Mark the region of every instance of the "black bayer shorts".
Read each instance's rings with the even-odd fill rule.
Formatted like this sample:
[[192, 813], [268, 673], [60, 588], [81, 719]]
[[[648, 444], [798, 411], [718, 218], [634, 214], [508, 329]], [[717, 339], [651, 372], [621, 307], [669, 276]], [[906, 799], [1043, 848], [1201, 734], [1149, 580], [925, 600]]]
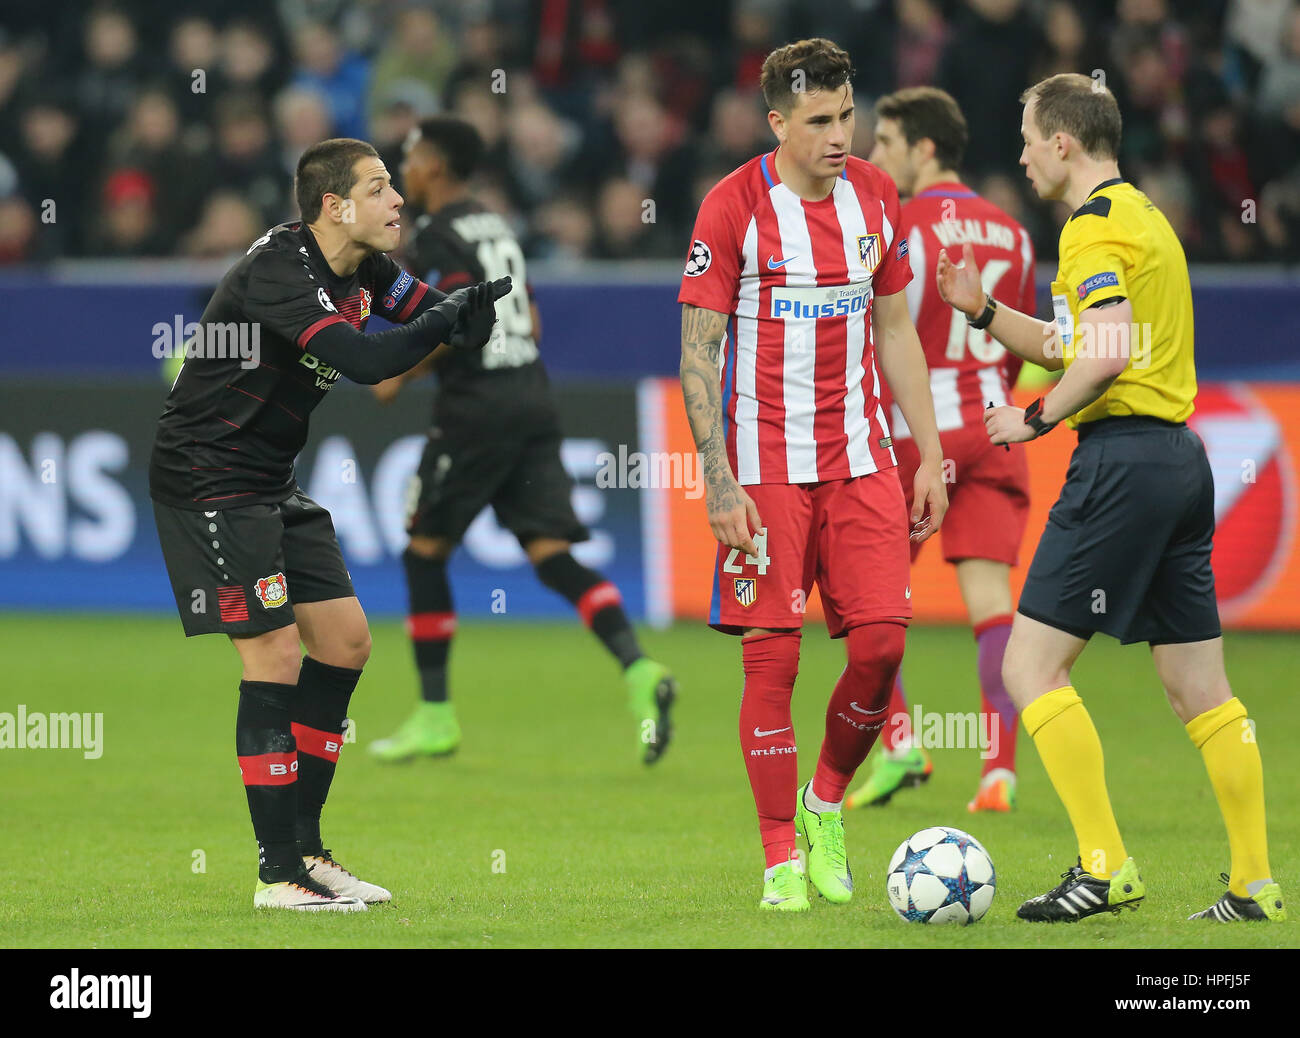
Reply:
[[577, 543], [588, 540], [591, 534], [574, 513], [571, 498], [573, 482], [560, 461], [561, 437], [556, 427], [522, 425], [491, 430], [453, 423], [431, 429], [416, 473], [412, 478], [407, 497], [407, 532], [412, 536], [443, 538], [459, 544], [471, 522], [490, 503], [500, 524], [511, 531], [522, 545], [536, 537], [550, 537]]
[[1108, 633], [1122, 642], [1181, 643], [1213, 639], [1221, 634], [1211, 559], [1214, 518], [1214, 485], [1202, 440], [1186, 426], [1141, 416], [1110, 418], [1083, 424], [1060, 496], [1052, 508], [1027, 576], [1017, 610], [1024, 615], [1085, 639], [1095, 632]]
[[164, 559], [186, 636], [220, 633], [236, 637], [252, 637], [295, 623], [294, 604], [355, 596], [328, 511], [297, 489], [284, 502], [199, 512], [154, 501], [154, 510]]

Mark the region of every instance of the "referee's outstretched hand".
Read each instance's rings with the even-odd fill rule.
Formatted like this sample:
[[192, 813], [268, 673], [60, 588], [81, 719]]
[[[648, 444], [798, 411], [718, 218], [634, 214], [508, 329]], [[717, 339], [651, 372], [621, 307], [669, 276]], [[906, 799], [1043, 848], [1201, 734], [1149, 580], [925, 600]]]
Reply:
[[984, 307], [986, 300], [980, 277], [980, 272], [971, 246], [968, 242], [963, 249], [961, 265], [953, 263], [945, 248], [939, 251], [936, 266], [936, 285], [943, 301], [969, 316], [977, 317]]
[[455, 291], [438, 304], [438, 308], [449, 308], [449, 304], [455, 308], [452, 330], [448, 340], [449, 345], [455, 349], [472, 351], [480, 349], [488, 342], [496, 319], [495, 302], [512, 291], [512, 279], [508, 276], [492, 282], [480, 282]]

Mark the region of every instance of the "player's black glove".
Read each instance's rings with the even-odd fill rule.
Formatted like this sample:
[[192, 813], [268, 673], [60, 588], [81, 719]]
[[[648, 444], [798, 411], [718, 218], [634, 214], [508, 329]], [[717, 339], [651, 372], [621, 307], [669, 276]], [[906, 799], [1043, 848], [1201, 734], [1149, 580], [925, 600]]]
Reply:
[[492, 282], [482, 282], [454, 291], [432, 308], [447, 319], [451, 329], [446, 342], [455, 349], [471, 351], [481, 349], [489, 340], [495, 320], [495, 302], [510, 292], [512, 288], [511, 277], [505, 277]]

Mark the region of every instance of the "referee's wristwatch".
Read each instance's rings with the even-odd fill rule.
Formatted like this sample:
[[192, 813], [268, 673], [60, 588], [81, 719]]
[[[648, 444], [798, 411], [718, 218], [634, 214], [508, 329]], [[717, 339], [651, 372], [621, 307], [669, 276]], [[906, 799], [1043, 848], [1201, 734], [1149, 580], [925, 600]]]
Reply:
[[1024, 423], [1034, 430], [1035, 438], [1040, 437], [1054, 428], [1057, 423], [1047, 423], [1041, 417], [1043, 409], [1043, 398], [1039, 397], [1025, 409]]
[[977, 330], [985, 330], [993, 320], [997, 307], [997, 303], [991, 295], [986, 293], [986, 304], [984, 308], [976, 318], [967, 317], [967, 321], [970, 327]]

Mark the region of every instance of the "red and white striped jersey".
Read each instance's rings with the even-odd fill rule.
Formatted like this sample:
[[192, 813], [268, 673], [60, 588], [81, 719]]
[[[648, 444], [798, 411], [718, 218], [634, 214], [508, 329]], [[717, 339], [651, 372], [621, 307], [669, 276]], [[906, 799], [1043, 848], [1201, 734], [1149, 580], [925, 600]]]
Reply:
[[816, 482], [861, 476], [896, 465], [874, 354], [871, 325], [874, 296], [900, 293], [911, 279], [906, 240], [899, 233], [899, 204], [894, 181], [872, 164], [852, 156], [829, 196], [820, 201], [803, 201], [779, 179], [774, 151], [747, 162], [714, 187], [701, 204], [678, 300], [731, 316], [721, 362], [725, 434], [730, 462], [739, 484]]
[[[944, 302], [938, 292], [935, 273], [939, 249], [944, 248], [953, 262], [961, 264], [964, 243], [971, 243], [985, 291], [999, 302], [1031, 315], [1035, 313], [1034, 250], [1027, 231], [1001, 209], [958, 182], [944, 182], [927, 187], [902, 207], [900, 233], [908, 239], [909, 258], [914, 277], [907, 289], [908, 306], [926, 356], [939, 432], [982, 425], [987, 404], [1005, 405], [1023, 362], [985, 332], [970, 328], [964, 315]], [[891, 409], [893, 433], [900, 439], [912, 435], [895, 404]]]

